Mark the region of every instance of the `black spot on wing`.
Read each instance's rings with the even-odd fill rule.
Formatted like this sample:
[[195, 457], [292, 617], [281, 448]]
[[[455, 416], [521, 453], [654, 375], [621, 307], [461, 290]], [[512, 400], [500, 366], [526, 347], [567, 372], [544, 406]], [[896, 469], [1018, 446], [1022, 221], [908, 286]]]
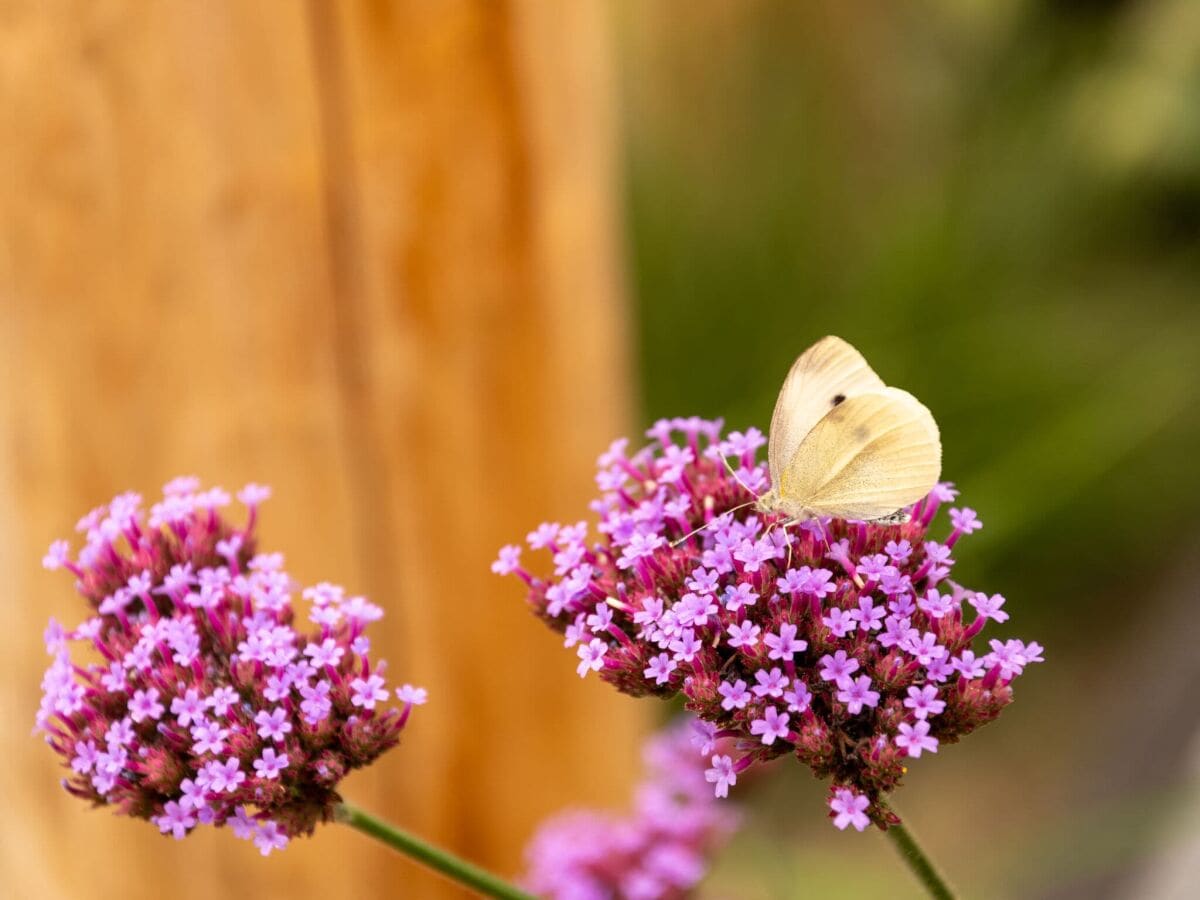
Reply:
[[836, 406], [842, 403], [848, 398], [843, 394], [839, 393], [832, 398], [831, 405]]

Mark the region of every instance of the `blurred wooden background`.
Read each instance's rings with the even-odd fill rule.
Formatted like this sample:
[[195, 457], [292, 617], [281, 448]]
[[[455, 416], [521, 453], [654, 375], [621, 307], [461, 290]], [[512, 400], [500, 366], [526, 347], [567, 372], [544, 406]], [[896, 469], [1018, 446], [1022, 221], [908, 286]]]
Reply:
[[622, 805], [635, 762], [638, 709], [592, 679], [580, 684], [557, 640], [525, 613], [518, 587], [488, 572], [497, 547], [548, 517], [577, 517], [590, 493], [594, 455], [628, 426], [629, 378], [615, 207], [615, 127], [608, 25], [601, 2], [200, 2], [144, 3], [0, 1], [0, 508], [0, 568], [7, 576], [2, 652], [0, 884], [9, 897], [452, 897], [438, 881], [365, 839], [333, 825], [267, 860], [226, 832], [203, 831], [180, 843], [159, 837], [152, 826], [88, 809], [61, 791], [51, 753], [29, 734], [45, 659], [39, 638], [47, 617], [81, 618], [67, 577], [40, 571], [42, 550], [90, 507], [127, 488], [152, 496], [170, 475], [190, 472], [233, 489], [251, 478], [275, 486], [261, 529], [265, 546], [284, 551], [299, 580], [338, 580], [388, 607], [377, 641], [395, 677], [428, 685], [432, 702], [417, 713], [401, 747], [343, 785], [349, 798], [510, 875], [519, 869], [521, 845], [542, 815], [571, 803]]

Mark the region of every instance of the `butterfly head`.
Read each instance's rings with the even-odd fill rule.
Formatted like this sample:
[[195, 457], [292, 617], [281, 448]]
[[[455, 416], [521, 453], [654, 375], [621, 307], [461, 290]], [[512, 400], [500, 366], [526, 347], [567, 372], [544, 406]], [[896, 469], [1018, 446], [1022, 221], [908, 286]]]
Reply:
[[787, 516], [789, 520], [798, 521], [813, 518], [812, 513], [793, 501], [789, 500], [781, 495], [777, 489], [773, 487], [758, 498], [755, 507], [759, 512], [766, 514], [777, 514]]

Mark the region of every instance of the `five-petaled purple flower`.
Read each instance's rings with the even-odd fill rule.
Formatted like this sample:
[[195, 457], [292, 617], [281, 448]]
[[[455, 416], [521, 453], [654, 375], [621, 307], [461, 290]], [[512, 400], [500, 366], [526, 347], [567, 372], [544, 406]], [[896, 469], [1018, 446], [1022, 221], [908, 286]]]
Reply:
[[870, 820], [866, 813], [870, 805], [870, 798], [861, 794], [857, 794], [851, 789], [842, 787], [834, 790], [828, 805], [833, 813], [833, 823], [836, 828], [843, 831], [850, 825], [861, 833], [869, 826]]
[[761, 736], [761, 742], [765, 745], [769, 746], [774, 743], [777, 738], [786, 739], [789, 733], [788, 725], [789, 717], [787, 713], [781, 713], [773, 706], [769, 706], [764, 709], [763, 718], [753, 720], [750, 725], [751, 734]]
[[922, 751], [937, 752], [939, 742], [937, 738], [930, 736], [931, 725], [927, 719], [920, 719], [914, 725], [906, 722], [899, 725], [899, 733], [895, 738], [896, 745], [906, 750], [909, 757], [917, 758], [921, 756]]

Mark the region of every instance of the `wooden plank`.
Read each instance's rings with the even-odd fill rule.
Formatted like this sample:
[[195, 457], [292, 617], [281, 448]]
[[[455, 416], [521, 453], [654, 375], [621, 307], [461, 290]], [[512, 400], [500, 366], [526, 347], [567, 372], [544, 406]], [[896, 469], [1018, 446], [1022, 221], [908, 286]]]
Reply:
[[44, 659], [38, 639], [46, 615], [78, 616], [67, 583], [39, 571], [41, 549], [89, 507], [126, 487], [151, 492], [170, 475], [189, 471], [232, 486], [252, 477], [276, 485], [263, 530], [301, 580], [337, 579], [385, 604], [390, 612], [377, 639], [396, 675], [427, 683], [433, 698], [398, 750], [347, 782], [346, 796], [511, 873], [533, 822], [564, 803], [624, 798], [641, 708], [598, 684], [579, 684], [556, 641], [523, 611], [518, 590], [487, 572], [496, 548], [547, 516], [577, 516], [589, 491], [591, 458], [629, 419], [616, 247], [608, 60], [598, 2], [557, 10], [530, 4], [75, 3], [9, 3], [0, 15], [0, 467], [0, 562], [8, 563], [11, 620], [3, 634], [0, 794], [19, 812], [0, 825], [0, 862], [14, 896], [60, 897], [257, 896], [372, 896], [404, 884], [406, 896], [450, 896], [435, 881], [350, 833], [330, 827], [267, 862], [223, 832], [168, 842], [143, 824], [86, 811], [59, 790], [51, 754], [27, 734]]
[[[341, 5], [320, 30], [328, 83], [343, 83], [347, 114], [326, 132], [328, 152], [346, 178], [337, 194], [342, 222], [361, 221], [360, 243], [348, 249], [342, 283], [355, 299], [345, 341], [362, 350], [359, 363], [378, 377], [352, 377], [366, 430], [360, 443], [382, 457], [358, 470], [369, 473], [367, 523], [395, 522], [400, 541], [375, 543], [376, 594], [425, 598], [406, 605], [405, 632], [427, 636], [412, 647], [413, 660], [446, 690], [409, 748], [424, 753], [409, 793], [438, 838], [454, 846], [476, 848], [483, 861], [509, 871], [534, 823], [566, 798], [607, 804], [620, 795], [634, 756], [628, 736], [640, 711], [598, 684], [579, 685], [556, 646], [530, 618], [512, 615], [517, 590], [493, 578], [483, 563], [496, 548], [547, 516], [577, 517], [584, 508], [594, 456], [626, 422], [628, 389], [614, 239], [612, 122], [598, 5], [553, 13], [546, 5], [418, 4]], [[481, 796], [509, 811], [510, 828], [494, 829], [474, 809]], [[597, 114], [556, 135], [551, 118], [575, 103]], [[375, 528], [376, 540], [393, 529]]]

